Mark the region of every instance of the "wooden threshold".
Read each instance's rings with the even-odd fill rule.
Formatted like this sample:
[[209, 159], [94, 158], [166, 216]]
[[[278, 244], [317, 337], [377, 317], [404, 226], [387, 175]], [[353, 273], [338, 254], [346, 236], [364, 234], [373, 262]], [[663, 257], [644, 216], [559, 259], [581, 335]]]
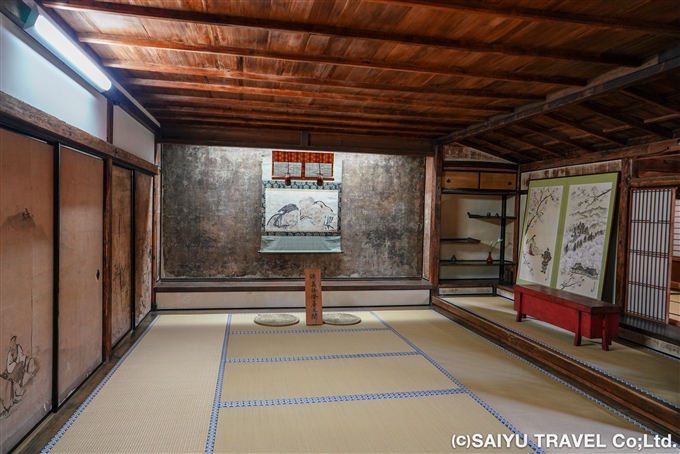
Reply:
[[676, 409], [670, 405], [646, 393], [607, 375], [560, 352], [478, 316], [460, 307], [449, 303], [438, 297], [431, 298], [433, 308], [447, 317], [462, 321], [498, 341], [530, 357], [537, 362], [547, 367], [558, 371], [581, 385], [587, 389], [603, 395], [626, 408], [637, 417], [661, 427], [673, 434], [675, 438], [680, 438], [680, 417]]
[[[304, 291], [304, 279], [237, 279], [193, 280], [187, 279], [169, 280], [165, 279], [156, 284], [155, 291], [169, 293], [222, 292], [252, 292], [283, 291]], [[430, 282], [424, 279], [322, 279], [322, 287], [324, 291], [351, 291], [374, 290], [430, 290], [434, 287]]]

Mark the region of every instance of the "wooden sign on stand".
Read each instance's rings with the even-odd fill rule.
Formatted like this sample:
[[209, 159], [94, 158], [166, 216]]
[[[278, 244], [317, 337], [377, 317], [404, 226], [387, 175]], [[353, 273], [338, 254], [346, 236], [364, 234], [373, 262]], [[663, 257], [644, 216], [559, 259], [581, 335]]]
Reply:
[[306, 325], [319, 325], [323, 324], [322, 305], [321, 276], [320, 269], [305, 269], [305, 285], [306, 307]]

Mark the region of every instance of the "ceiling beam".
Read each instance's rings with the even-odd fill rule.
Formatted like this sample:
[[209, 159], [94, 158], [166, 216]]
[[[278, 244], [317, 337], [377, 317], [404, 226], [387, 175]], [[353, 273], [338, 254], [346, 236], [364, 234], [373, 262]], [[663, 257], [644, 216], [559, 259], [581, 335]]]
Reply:
[[420, 64], [379, 60], [369, 60], [343, 57], [339, 56], [316, 55], [301, 53], [290, 53], [260, 49], [244, 48], [207, 44], [193, 44], [169, 40], [142, 38], [132, 38], [121, 36], [87, 33], [78, 35], [78, 39], [83, 43], [113, 46], [138, 47], [220, 55], [228, 55], [319, 64], [324, 64], [345, 66], [419, 73], [513, 81], [542, 83], [554, 85], [561, 85], [582, 86], [586, 84], [585, 79], [563, 76], [549, 76], [516, 72], [497, 71], [490, 69], [477, 69], [461, 67], [427, 67]]
[[499, 43], [488, 43], [470, 40], [460, 40], [416, 35], [379, 30], [361, 29], [309, 23], [208, 13], [192, 11], [138, 6], [134, 5], [83, 0], [71, 0], [66, 2], [62, 1], [44, 1], [43, 6], [74, 11], [106, 13], [139, 18], [219, 26], [235, 26], [294, 33], [301, 33], [343, 38], [368, 40], [401, 45], [424, 46], [440, 49], [466, 52], [487, 53], [533, 58], [537, 57], [635, 67], [642, 63], [640, 59], [626, 55], [618, 55], [572, 49], [554, 49]]
[[637, 20], [624, 19], [613, 17], [597, 16], [561, 11], [540, 9], [510, 5], [502, 3], [490, 3], [468, 0], [370, 0], [376, 2], [415, 7], [423, 7], [452, 12], [463, 12], [481, 15], [519, 19], [535, 22], [542, 22], [566, 25], [575, 25], [593, 28], [626, 31], [636, 31], [653, 35], [680, 37], [680, 28], [674, 23], [665, 23]]
[[296, 84], [325, 86], [352, 89], [377, 90], [384, 92], [391, 92], [417, 94], [435, 94], [439, 96], [445, 95], [466, 97], [519, 100], [543, 100], [545, 96], [538, 94], [500, 92], [492, 90], [460, 89], [444, 87], [437, 85], [423, 86], [383, 84], [342, 80], [312, 78], [250, 72], [227, 69], [182, 66], [134, 61], [109, 59], [101, 61], [104, 66], [113, 68], [139, 71], [198, 76], [219, 77], [233, 79]]
[[[302, 104], [256, 101], [226, 98], [202, 97], [141, 92], [135, 94], [137, 100], [147, 106], [179, 106], [192, 105], [202, 107], [218, 106], [222, 108], [237, 111], [252, 108], [258, 108], [279, 111], [316, 112], [359, 115], [368, 116], [375, 118], [385, 117], [385, 118], [418, 120], [426, 118], [440, 121], [448, 117], [441, 114], [424, 113], [404, 110], [364, 108], [353, 106]], [[450, 117], [461, 123], [472, 123], [480, 121], [479, 117], [450, 115]]]
[[645, 103], [652, 104], [658, 107], [678, 113], [680, 113], [680, 103], [669, 98], [650, 93], [636, 87], [632, 87], [621, 91], [626, 95]]
[[270, 148], [288, 150], [327, 151], [388, 154], [393, 155], [432, 156], [434, 153], [429, 139], [408, 137], [397, 137], [393, 135], [359, 134], [342, 134], [335, 132], [313, 132], [309, 134], [310, 141], [308, 145], [300, 145], [300, 130], [296, 129], [252, 127], [244, 126], [236, 127], [189, 125], [173, 125], [173, 128], [165, 129], [159, 143], [182, 143], [194, 145], [209, 145], [254, 148]]
[[642, 120], [621, 112], [613, 108], [609, 108], [593, 102], [585, 102], [580, 104], [580, 107], [585, 108], [597, 114], [614, 120], [630, 126], [639, 130], [641, 130], [669, 139], [673, 139], [673, 131], [663, 127], [650, 123], [646, 123]]
[[524, 144], [536, 149], [540, 150], [553, 156], [564, 156], [564, 154], [559, 152], [536, 141], [523, 137], [519, 135], [506, 130], [498, 130], [493, 132], [494, 134], [498, 134], [506, 137], [517, 142]]
[[677, 139], [672, 139], [663, 141], [642, 144], [625, 147], [613, 150], [609, 150], [592, 154], [585, 154], [581, 156], [566, 158], [556, 158], [533, 163], [523, 164], [520, 168], [520, 172], [530, 172], [530, 171], [575, 165], [585, 164], [629, 158], [660, 156], [680, 152], [680, 146]]
[[658, 62], [640, 68], [623, 75], [613, 72], [607, 77], [590, 83], [585, 87], [577, 90], [569, 90], [567, 94], [542, 102], [530, 104], [525, 107], [519, 108], [513, 113], [499, 116], [480, 124], [472, 126], [462, 131], [455, 132], [439, 138], [435, 140], [435, 145], [442, 145], [453, 142], [479, 134], [508, 126], [528, 119], [534, 116], [545, 114], [566, 106], [581, 103], [590, 99], [648, 81], [662, 76], [680, 67], [680, 45], [657, 55]]
[[190, 90], [260, 95], [267, 96], [293, 97], [317, 99], [329, 99], [367, 103], [400, 105], [401, 106], [411, 105], [444, 109], [462, 109], [494, 112], [511, 111], [510, 107], [495, 106], [478, 104], [478, 105], [397, 98], [378, 96], [370, 96], [350, 95], [339, 93], [318, 92], [256, 87], [248, 87], [240, 85], [230, 85], [190, 82], [156, 79], [131, 78], [121, 80], [122, 84], [128, 86], [136, 86], [166, 88], [185, 90]]
[[374, 126], [379, 127], [383, 126], [390, 127], [405, 128], [416, 127], [424, 131], [445, 129], [456, 124], [452, 121], [445, 123], [437, 123], [425, 121], [420, 121], [406, 120], [398, 121], [382, 119], [369, 119], [344, 116], [310, 115], [304, 115], [276, 112], [250, 111], [234, 111], [226, 109], [197, 107], [148, 107], [149, 111], [154, 112], [158, 115], [180, 114], [197, 115], [203, 115], [207, 118], [211, 116], [221, 118], [250, 119], [281, 119], [290, 121], [307, 122], [330, 122], [338, 124], [361, 125]]
[[628, 143], [626, 139], [621, 139], [606, 133], [599, 129], [582, 123], [577, 122], [554, 112], [553, 112], [542, 115], [558, 122], [569, 126], [575, 129], [615, 144], [626, 146]]
[[284, 122], [273, 120], [244, 119], [230, 118], [207, 118], [203, 116], [194, 116], [160, 115], [156, 118], [161, 122], [162, 128], [166, 128], [170, 124], [186, 124], [201, 125], [216, 124], [240, 126], [267, 126], [277, 128], [281, 128], [301, 130], [330, 132], [343, 133], [380, 134], [396, 135], [402, 137], [414, 137], [429, 138], [436, 134], [436, 132], [428, 132], [418, 128], [372, 127], [363, 127], [359, 126], [353, 127], [345, 125], [325, 124], [311, 124], [307, 122]]
[[598, 151], [590, 146], [571, 139], [570, 137], [540, 126], [525, 122], [518, 125], [517, 126], [557, 141], [568, 144], [583, 152], [594, 152]]

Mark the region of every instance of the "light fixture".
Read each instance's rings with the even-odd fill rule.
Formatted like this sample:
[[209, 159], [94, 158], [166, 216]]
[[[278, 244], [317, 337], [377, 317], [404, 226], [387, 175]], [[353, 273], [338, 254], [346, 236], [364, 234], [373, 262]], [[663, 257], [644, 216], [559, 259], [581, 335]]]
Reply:
[[101, 92], [111, 89], [112, 83], [106, 75], [89, 56], [48, 17], [41, 8], [35, 4], [23, 29], [32, 36], [72, 69]]

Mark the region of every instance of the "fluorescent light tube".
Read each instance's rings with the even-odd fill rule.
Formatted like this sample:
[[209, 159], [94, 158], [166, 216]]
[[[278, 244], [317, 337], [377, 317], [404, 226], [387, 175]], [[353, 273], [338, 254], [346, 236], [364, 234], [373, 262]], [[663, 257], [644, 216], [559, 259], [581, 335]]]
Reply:
[[102, 70], [98, 67], [84, 51], [60, 30], [58, 26], [51, 21], [36, 5], [32, 11], [24, 27], [24, 29], [54, 54], [91, 84], [101, 92], [111, 89], [112, 83]]

